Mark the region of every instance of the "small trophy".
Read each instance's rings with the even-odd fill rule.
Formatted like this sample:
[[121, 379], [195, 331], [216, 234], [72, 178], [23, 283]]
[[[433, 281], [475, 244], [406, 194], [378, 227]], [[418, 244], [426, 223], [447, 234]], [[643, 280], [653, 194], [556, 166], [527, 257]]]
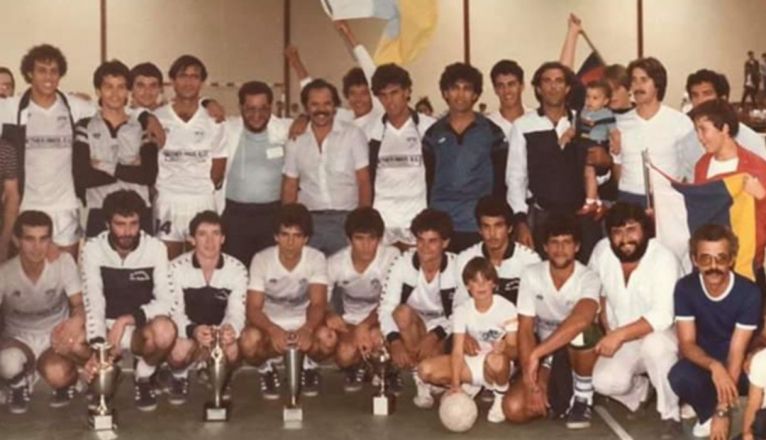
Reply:
[[204, 412], [204, 420], [207, 422], [220, 422], [227, 421], [229, 417], [230, 402], [225, 402], [222, 397], [224, 389], [229, 379], [229, 366], [221, 342], [221, 332], [219, 328], [213, 328], [214, 344], [207, 362], [208, 373], [213, 391], [213, 401], [205, 403]]
[[303, 417], [302, 408], [299, 401], [299, 397], [301, 390], [301, 376], [303, 364], [303, 354], [298, 348], [295, 334], [292, 332], [288, 338], [288, 345], [284, 355], [284, 363], [286, 372], [288, 388], [289, 392], [288, 399], [283, 409], [283, 420], [285, 428], [300, 428], [301, 426]]
[[119, 370], [109, 359], [109, 351], [112, 347], [106, 343], [95, 343], [92, 348], [96, 351], [98, 358], [98, 362], [97, 371], [91, 386], [92, 386], [98, 400], [98, 405], [95, 409], [89, 410], [88, 424], [94, 431], [101, 431], [112, 430], [116, 428], [116, 410], [109, 407], [106, 400], [112, 396]]
[[387, 388], [386, 380], [391, 366], [391, 356], [384, 346], [366, 356], [365, 360], [372, 368], [374, 373], [380, 379], [378, 389], [374, 392], [372, 402], [372, 410], [374, 415], [386, 416], [392, 414], [395, 409], [396, 398]]

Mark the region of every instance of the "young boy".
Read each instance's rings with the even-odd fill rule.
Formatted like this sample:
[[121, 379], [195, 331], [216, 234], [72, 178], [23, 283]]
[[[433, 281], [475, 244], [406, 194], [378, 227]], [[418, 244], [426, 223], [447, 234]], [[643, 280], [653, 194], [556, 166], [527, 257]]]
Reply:
[[[472, 298], [457, 308], [452, 316], [454, 341], [451, 355], [444, 355], [428, 359], [420, 363], [418, 373], [423, 381], [433, 384], [450, 386], [450, 393], [462, 392], [461, 383], [467, 383], [476, 386], [484, 386], [494, 391], [494, 400], [487, 417], [488, 421], [498, 423], [505, 420], [502, 405], [503, 398], [508, 388], [512, 361], [516, 356], [518, 322], [516, 308], [510, 301], [494, 293], [498, 280], [497, 272], [491, 262], [483, 257], [476, 257], [468, 262], [462, 273], [462, 277]], [[464, 353], [464, 340], [467, 334], [479, 343], [479, 353], [473, 356]]]

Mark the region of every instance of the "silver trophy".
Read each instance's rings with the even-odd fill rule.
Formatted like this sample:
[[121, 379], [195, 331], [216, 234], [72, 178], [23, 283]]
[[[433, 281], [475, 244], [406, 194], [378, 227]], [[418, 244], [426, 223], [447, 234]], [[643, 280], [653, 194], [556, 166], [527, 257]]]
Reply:
[[283, 421], [286, 428], [300, 428], [303, 417], [302, 408], [299, 399], [301, 388], [301, 375], [302, 371], [304, 354], [298, 348], [296, 335], [292, 332], [288, 338], [288, 345], [284, 355], [284, 363], [286, 372], [289, 396], [283, 410]]
[[374, 415], [388, 416], [394, 412], [396, 399], [394, 395], [387, 389], [386, 379], [391, 367], [391, 356], [383, 345], [381, 348], [365, 356], [365, 361], [369, 364], [372, 369], [374, 374], [379, 378], [379, 385], [373, 394], [372, 405], [372, 410]]
[[206, 403], [204, 409], [204, 420], [207, 422], [220, 422], [227, 421], [229, 417], [230, 407], [230, 402], [223, 401], [223, 391], [228, 382], [230, 370], [229, 365], [224, 352], [221, 340], [221, 329], [216, 327], [212, 329], [214, 340], [213, 346], [207, 364], [208, 373], [213, 391], [213, 400]]
[[98, 361], [97, 370], [91, 385], [98, 401], [96, 408], [89, 410], [88, 423], [93, 430], [98, 431], [112, 430], [116, 428], [116, 410], [107, 404], [107, 399], [110, 399], [113, 394], [119, 370], [111, 361], [109, 358], [110, 345], [106, 343], [95, 343], [92, 348], [97, 353]]

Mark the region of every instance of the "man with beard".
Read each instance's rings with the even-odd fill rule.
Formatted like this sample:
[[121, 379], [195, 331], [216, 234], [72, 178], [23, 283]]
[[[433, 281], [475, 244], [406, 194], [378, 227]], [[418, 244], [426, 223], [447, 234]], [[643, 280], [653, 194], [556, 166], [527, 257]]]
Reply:
[[738, 239], [727, 227], [709, 224], [696, 229], [690, 240], [690, 252], [696, 271], [679, 280], [675, 288], [675, 313], [676, 327], [682, 359], [673, 366], [669, 374], [670, 385], [678, 397], [692, 406], [699, 419], [693, 430], [694, 437], [708, 437], [713, 440], [728, 440], [731, 426], [731, 410], [738, 405], [739, 395], [746, 395], [748, 391], [748, 381], [743, 367], [749, 343], [761, 323], [761, 294], [756, 284], [732, 271], [738, 249]]
[[267, 84], [257, 81], [244, 83], [238, 92], [241, 117], [230, 118], [226, 123], [226, 155], [231, 159], [227, 161], [225, 184], [226, 203], [222, 219], [227, 230], [227, 239], [224, 244], [224, 250], [244, 264], [249, 265], [253, 255], [274, 244], [273, 223], [280, 205], [281, 176], [290, 121], [272, 115], [273, 92]]
[[[668, 372], [677, 359], [677, 341], [672, 329], [673, 319], [673, 289], [681, 273], [680, 265], [675, 256], [655, 239], [649, 238], [653, 227], [642, 207], [618, 201], [610, 210], [605, 219], [605, 225], [608, 236], [595, 247], [589, 265], [599, 276], [602, 282], [600, 321], [607, 333], [594, 348], [599, 356], [594, 368], [593, 387], [599, 393], [613, 398], [635, 412], [647, 398], [650, 382], [657, 391], [657, 408], [663, 422], [661, 438], [675, 438], [681, 431], [678, 397], [673, 392], [668, 381]], [[648, 379], [642, 373], [648, 373]]]
[[214, 190], [221, 187], [225, 171], [226, 161], [224, 146], [224, 127], [208, 114], [200, 99], [200, 93], [208, 72], [202, 61], [192, 55], [183, 55], [174, 61], [169, 71], [176, 98], [170, 103], [156, 110], [155, 114], [166, 131], [166, 143], [159, 153], [158, 166], [159, 172], [156, 184], [158, 194], [155, 205], [155, 233], [167, 246], [169, 259], [178, 256], [184, 249], [188, 235], [188, 226], [192, 218], [199, 212], [215, 208]]
[[[135, 400], [137, 408], [142, 411], [156, 410], [157, 402], [154, 385], [150, 379], [156, 367], [169, 353], [176, 339], [176, 328], [169, 316], [175, 302], [169, 284], [167, 251], [161, 241], [140, 230], [139, 217], [146, 207], [140, 196], [132, 190], [118, 190], [105, 197], [103, 208], [108, 230], [87, 241], [83, 249], [81, 264], [83, 276], [86, 317], [86, 331], [89, 344], [108, 342], [112, 347], [111, 355], [114, 359], [119, 358], [123, 350], [130, 350], [138, 359], [135, 371]], [[86, 374], [91, 380], [98, 367], [97, 353], [93, 353], [85, 368]]]
[[359, 207], [370, 206], [372, 201], [367, 140], [362, 130], [352, 124], [336, 120], [335, 114], [340, 102], [337, 90], [333, 85], [321, 79], [315, 79], [301, 90], [301, 101], [310, 118], [309, 129], [294, 140], [289, 141], [286, 146], [281, 196], [283, 204], [299, 202], [307, 207], [311, 213], [315, 230], [309, 245], [329, 255], [334, 253], [346, 245], [344, 229], [345, 218], [348, 212]]

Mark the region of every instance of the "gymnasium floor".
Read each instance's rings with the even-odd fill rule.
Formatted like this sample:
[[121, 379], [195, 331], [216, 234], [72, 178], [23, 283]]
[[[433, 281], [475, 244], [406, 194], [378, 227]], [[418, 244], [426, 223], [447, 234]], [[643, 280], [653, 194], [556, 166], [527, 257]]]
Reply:
[[[237, 373], [233, 389], [233, 409], [229, 423], [207, 424], [202, 422], [203, 403], [209, 399], [209, 390], [192, 378], [189, 401], [183, 406], [173, 408], [161, 394], [158, 409], [151, 413], [142, 413], [133, 406], [132, 376], [124, 373], [115, 402], [119, 412], [119, 427], [114, 435], [110, 432], [98, 434], [89, 431], [86, 426], [86, 406], [83, 398], [79, 395], [73, 404], [61, 409], [52, 409], [47, 406], [48, 390], [38, 383], [28, 412], [20, 416], [9, 414], [5, 406], [0, 407], [0, 439], [7, 440], [80, 440], [136, 439], [185, 440], [217, 438], [230, 440], [249, 439], [271, 439], [298, 440], [309, 439], [422, 440], [447, 438], [540, 440], [555, 439], [658, 439], [658, 420], [654, 407], [630, 415], [617, 403], [598, 398], [591, 429], [576, 431], [567, 430], [562, 422], [540, 421], [521, 426], [495, 425], [486, 421], [487, 403], [479, 402], [479, 418], [473, 428], [465, 434], [452, 434], [442, 427], [436, 410], [420, 410], [412, 404], [414, 388], [410, 380], [405, 382], [405, 392], [398, 398], [396, 412], [388, 417], [374, 417], [370, 411], [370, 388], [354, 394], [346, 394], [341, 390], [342, 375], [335, 369], [323, 369], [323, 392], [315, 398], [303, 398], [304, 420], [302, 428], [297, 430], [284, 430], [281, 418], [282, 402], [261, 400], [257, 373], [252, 368]], [[691, 421], [684, 424], [687, 438], [691, 439]], [[609, 423], [599, 414], [605, 411]]]

